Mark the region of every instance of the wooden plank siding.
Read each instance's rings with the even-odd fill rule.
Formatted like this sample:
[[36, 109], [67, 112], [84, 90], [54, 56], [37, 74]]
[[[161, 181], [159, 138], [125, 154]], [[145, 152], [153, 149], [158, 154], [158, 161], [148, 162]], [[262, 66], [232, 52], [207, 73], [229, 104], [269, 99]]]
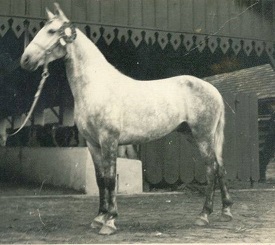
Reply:
[[[226, 93], [223, 96], [225, 102], [226, 118], [226, 123], [224, 132], [225, 136], [223, 155], [224, 162], [227, 172], [227, 179], [233, 180], [237, 179], [245, 181], [251, 180], [258, 181], [259, 177], [258, 126], [258, 101], [257, 96], [253, 93], [240, 93], [236, 94]], [[172, 184], [179, 180], [185, 183], [189, 183], [195, 179], [197, 181], [201, 183], [205, 183], [205, 165], [195, 144], [191, 144], [188, 139], [184, 134], [177, 132], [171, 132], [168, 136], [156, 141], [141, 145], [142, 160], [145, 171], [146, 180], [152, 184], [156, 184], [162, 181]]]
[[175, 132], [166, 136], [163, 143], [164, 147], [163, 152], [163, 176], [165, 181], [169, 184], [173, 184], [178, 180], [179, 176], [179, 170], [181, 161], [180, 156], [180, 137], [179, 133]]
[[180, 157], [181, 161], [180, 166], [180, 173], [179, 171], [180, 176], [180, 180], [183, 182], [189, 183], [193, 181], [195, 177], [195, 168], [194, 149], [194, 145], [192, 146], [187, 137], [180, 137]]
[[259, 136], [258, 132], [259, 128], [258, 123], [258, 98], [256, 94], [252, 93], [248, 96], [250, 96], [249, 103], [249, 117], [250, 115], [249, 126], [250, 132], [254, 132], [249, 134], [250, 142], [250, 167], [251, 177], [253, 180], [257, 180], [260, 178], [259, 173]]
[[233, 179], [235, 179], [237, 176], [236, 170], [239, 163], [238, 164], [236, 153], [236, 143], [237, 139], [236, 128], [236, 105], [235, 100], [236, 102], [235, 94], [229, 93], [224, 93], [223, 96], [225, 107], [225, 116], [226, 120], [224, 132], [225, 136], [225, 139], [223, 151], [224, 165], [227, 166], [231, 166], [227, 168], [227, 174], [228, 178]]
[[[220, 7], [219, 4], [220, 3], [216, 1], [212, 1], [210, 4], [206, 4], [205, 7], [206, 16], [205, 17], [206, 19], [205, 24], [205, 28], [208, 33], [215, 33], [218, 29], [220, 24], [224, 22], [221, 21], [220, 22], [218, 17], [219, 11], [218, 7]], [[220, 9], [223, 10], [224, 8]]]
[[249, 159], [250, 161], [249, 133], [250, 135], [249, 126], [249, 95], [244, 93], [239, 93], [236, 97], [237, 106], [236, 107], [236, 126], [237, 134], [239, 137], [237, 141], [237, 145], [236, 150], [237, 160], [239, 161], [238, 166], [238, 178], [242, 180], [249, 180], [250, 176], [250, 166]]
[[181, 7], [181, 1], [179, 0], [171, 0], [166, 2], [168, 3], [167, 7], [167, 14], [168, 22], [167, 26], [168, 30], [172, 31], [176, 31], [181, 29], [181, 10], [180, 5]]
[[129, 12], [128, 16], [128, 20], [127, 22], [129, 26], [142, 26], [142, 21], [143, 23], [142, 16], [142, 9], [143, 11], [142, 4], [143, 2], [140, 0], [129, 0], [128, 6], [129, 6], [128, 10]]
[[93, 23], [100, 23], [101, 21], [101, 14], [100, 1], [96, 0], [87, 0], [87, 8], [86, 21]]
[[158, 140], [153, 142], [150, 142], [141, 146], [141, 160], [143, 164], [144, 174], [145, 180], [151, 184], [157, 184], [161, 182], [163, 178], [163, 139]]
[[[206, 15], [206, 0], [194, 0], [193, 3], [194, 8], [193, 9], [193, 16], [192, 14], [193, 20], [193, 32], [198, 33], [206, 33], [206, 22], [207, 24]], [[185, 15], [188, 13], [181, 13]]]
[[[26, 13], [26, 6], [25, 1], [19, 0], [11, 0], [10, 5], [10, 14], [13, 16], [24, 16]], [[1, 4], [1, 8], [3, 5], [4, 4]], [[9, 12], [5, 12], [6, 14]], [[40, 14], [40, 11], [39, 12]]]
[[[259, 7], [260, 11], [255, 11], [247, 5], [245, 0], [238, 5], [236, 1], [220, 0], [119, 0], [59, 0], [60, 5], [68, 17], [74, 22], [81, 23], [105, 25], [143, 29], [148, 29], [187, 33], [194, 33], [206, 35], [220, 35], [224, 37], [229, 37], [260, 40], [273, 41], [275, 33], [274, 16], [267, 8], [271, 6], [275, 10], [275, 2], [259, 1]], [[0, 3], [0, 15], [7, 16], [13, 16], [45, 19], [45, 7], [52, 9], [54, 0], [2, 0]], [[255, 1], [250, 1], [251, 4], [255, 4]]]
[[187, 0], [185, 1], [181, 1], [181, 20], [181, 30], [186, 30], [186, 32], [193, 32], [193, 26], [194, 20], [193, 15], [183, 14], [186, 13], [193, 13], [194, 5], [193, 0]]

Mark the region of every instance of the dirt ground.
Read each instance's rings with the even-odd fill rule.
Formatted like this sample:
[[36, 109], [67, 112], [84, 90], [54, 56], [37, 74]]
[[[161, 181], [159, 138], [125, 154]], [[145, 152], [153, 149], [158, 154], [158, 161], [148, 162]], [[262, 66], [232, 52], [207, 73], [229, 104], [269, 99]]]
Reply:
[[90, 222], [97, 212], [99, 198], [90, 196], [71, 193], [63, 190], [53, 190], [26, 188], [16, 188], [17, 192], [7, 186], [3, 189], [3, 183], [0, 194], [0, 243], [230, 243], [259, 243], [275, 241], [275, 187], [271, 184], [269, 190], [232, 190], [232, 196], [235, 203], [232, 210], [234, 221], [225, 224], [219, 220], [221, 203], [218, 191], [215, 197], [215, 211], [210, 217], [211, 224], [206, 227], [198, 227], [193, 225], [194, 220], [201, 209], [204, 199], [203, 195], [196, 191], [185, 188], [182, 192], [145, 194], [132, 196], [118, 196], [119, 214], [117, 222], [118, 232], [110, 236], [104, 236], [98, 235], [96, 230], [90, 229]]

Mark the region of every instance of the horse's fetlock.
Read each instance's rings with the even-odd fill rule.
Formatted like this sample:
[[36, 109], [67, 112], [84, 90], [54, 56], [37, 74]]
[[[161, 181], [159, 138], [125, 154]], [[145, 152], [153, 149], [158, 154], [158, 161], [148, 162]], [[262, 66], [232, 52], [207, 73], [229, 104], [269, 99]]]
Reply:
[[98, 213], [98, 216], [104, 216], [108, 214], [108, 210], [104, 209], [102, 211], [101, 209]]
[[114, 219], [118, 217], [118, 213], [114, 208], [113, 210], [109, 210], [107, 217], [107, 219]]
[[213, 213], [213, 205], [205, 205], [203, 208], [202, 214], [203, 213], [205, 213], [209, 215], [212, 213]]
[[234, 203], [231, 199], [229, 199], [225, 198], [224, 200], [223, 198], [223, 208], [231, 207]]

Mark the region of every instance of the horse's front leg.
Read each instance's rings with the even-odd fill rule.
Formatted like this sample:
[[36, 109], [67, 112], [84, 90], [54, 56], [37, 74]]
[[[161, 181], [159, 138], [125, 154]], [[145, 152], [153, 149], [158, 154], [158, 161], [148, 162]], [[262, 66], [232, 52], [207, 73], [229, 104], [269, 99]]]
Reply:
[[106, 217], [106, 221], [99, 233], [100, 234], [109, 235], [115, 233], [116, 229], [115, 223], [115, 219], [118, 215], [117, 209], [116, 192], [116, 170], [117, 158], [118, 144], [118, 140], [114, 136], [110, 135], [109, 136], [101, 140], [102, 165], [104, 172], [104, 183], [106, 191], [108, 204], [108, 212]]
[[92, 223], [92, 227], [96, 228], [101, 227], [99, 234], [109, 235], [114, 233], [116, 231], [115, 220], [117, 216], [116, 189], [116, 166], [118, 145], [118, 141], [113, 137], [109, 135], [106, 139], [100, 139], [100, 147], [95, 147], [89, 144], [88, 145], [92, 155], [95, 167], [97, 182], [99, 189], [99, 195], [100, 201], [99, 208], [99, 212], [97, 216]]
[[93, 145], [88, 142], [87, 141], [87, 145], [91, 154], [93, 160], [95, 171], [97, 184], [99, 189], [99, 209], [98, 214], [93, 221], [91, 225], [92, 228], [99, 228], [101, 229], [102, 227], [106, 222], [108, 211], [108, 193], [106, 187], [105, 189], [104, 174], [104, 169], [102, 165], [102, 163], [101, 148]]

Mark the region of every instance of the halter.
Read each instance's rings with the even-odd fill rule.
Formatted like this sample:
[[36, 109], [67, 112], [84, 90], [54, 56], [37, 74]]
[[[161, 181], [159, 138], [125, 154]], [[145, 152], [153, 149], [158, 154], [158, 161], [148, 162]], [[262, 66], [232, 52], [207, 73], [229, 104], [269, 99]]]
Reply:
[[42, 50], [44, 50], [45, 54], [45, 64], [47, 61], [47, 56], [52, 53], [53, 50], [60, 45], [64, 47], [68, 44], [72, 43], [76, 38], [77, 34], [76, 33], [76, 29], [74, 25], [70, 22], [64, 22], [62, 26], [58, 29], [57, 33], [59, 34], [59, 38], [58, 41], [53, 44], [48, 48], [45, 48], [39, 44], [35, 42], [32, 43], [34, 44], [40, 48]]
[[77, 35], [76, 34], [76, 30], [73, 24], [69, 22], [65, 22], [60, 28], [58, 32], [59, 32], [60, 37], [59, 41], [62, 46], [66, 46], [64, 45], [71, 43], [75, 40]]
[[52, 45], [47, 49], [46, 49], [39, 44], [34, 42], [32, 43], [34, 44], [44, 51], [44, 61], [43, 72], [41, 76], [41, 80], [39, 84], [38, 89], [34, 97], [34, 100], [30, 109], [27, 116], [22, 124], [14, 133], [6, 135], [8, 136], [12, 136], [18, 133], [25, 126], [31, 115], [36, 105], [41, 93], [45, 82], [49, 75], [48, 68], [48, 57], [57, 46], [60, 45], [64, 47], [68, 44], [72, 43], [76, 38], [76, 30], [73, 24], [69, 22], [65, 22], [60, 28], [58, 31], [59, 35], [59, 38], [57, 42]]

